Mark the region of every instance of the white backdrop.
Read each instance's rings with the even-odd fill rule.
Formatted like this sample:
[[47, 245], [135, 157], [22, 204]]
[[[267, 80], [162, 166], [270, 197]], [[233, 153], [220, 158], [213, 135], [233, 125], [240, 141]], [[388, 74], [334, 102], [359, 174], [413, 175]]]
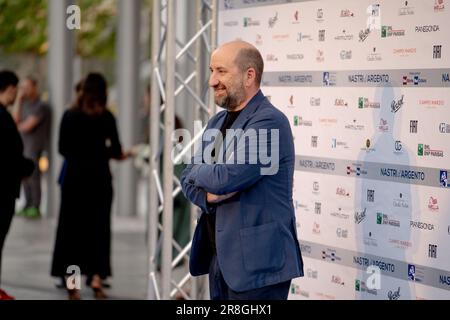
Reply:
[[[290, 299], [450, 299], [450, 181], [447, 187], [446, 177], [450, 172], [450, 36], [450, 2], [443, 0], [386, 1], [350, 0], [289, 1], [283, 0], [221, 0], [219, 15], [219, 44], [236, 39], [242, 39], [255, 45], [263, 55], [265, 66], [262, 91], [290, 119], [296, 147], [296, 163], [294, 194], [299, 236], [305, 265], [305, 277], [293, 280]], [[366, 270], [371, 265], [378, 265], [382, 279], [378, 285]]]

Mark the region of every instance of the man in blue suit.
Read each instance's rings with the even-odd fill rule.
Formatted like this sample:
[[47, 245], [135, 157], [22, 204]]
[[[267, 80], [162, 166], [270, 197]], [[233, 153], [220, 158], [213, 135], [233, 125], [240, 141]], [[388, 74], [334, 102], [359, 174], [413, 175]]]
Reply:
[[181, 178], [183, 192], [188, 199], [202, 210], [193, 239], [190, 260], [190, 273], [195, 276], [209, 273], [210, 295], [213, 300], [226, 300], [287, 299], [291, 280], [303, 276], [303, 262], [297, 237], [296, 222], [292, 198], [293, 177], [295, 157], [293, 138], [289, 123], [285, 115], [272, 105], [259, 89], [263, 71], [263, 60], [258, 50], [250, 44], [242, 41], [233, 41], [223, 45], [213, 52], [210, 63], [211, 74], [209, 84], [214, 90], [215, 103], [225, 109], [210, 119], [202, 138], [202, 147], [184, 171]]

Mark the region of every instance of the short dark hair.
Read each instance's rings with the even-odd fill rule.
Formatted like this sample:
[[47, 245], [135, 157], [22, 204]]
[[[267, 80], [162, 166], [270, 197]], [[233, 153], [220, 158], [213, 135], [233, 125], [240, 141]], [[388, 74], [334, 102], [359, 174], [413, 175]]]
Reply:
[[255, 69], [256, 82], [259, 86], [261, 83], [262, 76], [264, 69], [264, 64], [263, 59], [259, 51], [255, 48], [243, 48], [238, 51], [235, 59], [235, 63], [243, 73], [249, 68]]
[[5, 91], [9, 86], [14, 86], [15, 88], [18, 84], [19, 80], [17, 76], [14, 72], [7, 70], [4, 70], [0, 71], [0, 93]]

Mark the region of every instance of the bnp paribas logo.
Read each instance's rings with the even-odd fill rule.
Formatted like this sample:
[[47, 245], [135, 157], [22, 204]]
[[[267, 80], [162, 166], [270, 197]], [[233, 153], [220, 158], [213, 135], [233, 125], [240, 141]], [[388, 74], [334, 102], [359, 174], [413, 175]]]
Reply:
[[424, 145], [422, 144], [418, 144], [418, 156], [423, 156], [424, 152]]

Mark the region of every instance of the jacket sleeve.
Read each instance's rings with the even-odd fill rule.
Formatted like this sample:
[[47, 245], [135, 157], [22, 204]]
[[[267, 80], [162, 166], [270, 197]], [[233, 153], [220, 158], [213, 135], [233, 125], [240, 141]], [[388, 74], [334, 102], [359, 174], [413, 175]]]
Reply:
[[[190, 170], [185, 173], [185, 181], [187, 181], [194, 187], [218, 195], [227, 194], [233, 192], [238, 192], [247, 189], [266, 175], [277, 174], [280, 157], [280, 122], [274, 117], [267, 115], [256, 118], [249, 123], [246, 129], [246, 133], [251, 131], [256, 134], [258, 142], [255, 147], [255, 140], [242, 138], [238, 141], [237, 146], [234, 150], [234, 161], [229, 163], [228, 158], [225, 163], [209, 164], [197, 164], [190, 167]], [[270, 150], [270, 168], [267, 168], [267, 158]], [[261, 156], [266, 156], [263, 162]], [[239, 160], [244, 156], [243, 161]]]

